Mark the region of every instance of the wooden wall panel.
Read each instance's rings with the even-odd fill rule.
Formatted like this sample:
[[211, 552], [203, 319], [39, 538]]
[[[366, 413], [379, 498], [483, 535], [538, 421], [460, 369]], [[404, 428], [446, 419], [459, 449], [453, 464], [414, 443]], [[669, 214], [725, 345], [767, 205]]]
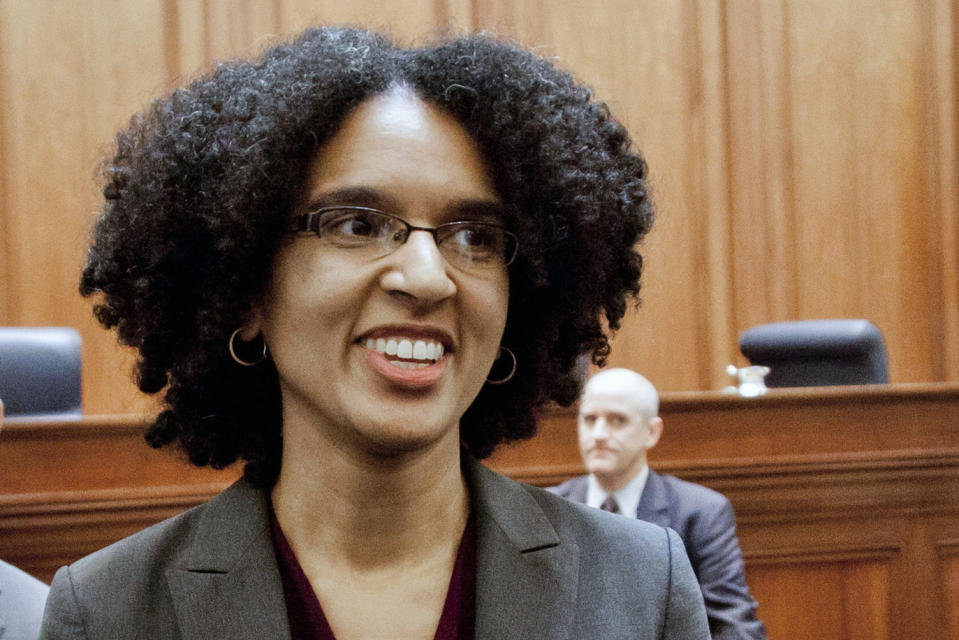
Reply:
[[730, 124], [730, 194], [733, 220], [734, 304], [737, 330], [769, 321], [830, 317], [866, 317], [885, 332], [893, 380], [945, 379], [953, 371], [954, 312], [955, 172], [939, 173], [937, 167], [955, 168], [955, 146], [937, 142], [954, 139], [954, 32], [949, 6], [944, 3], [814, 2], [729, 3], [728, 28]]
[[761, 604], [759, 613], [773, 638], [816, 638], [822, 640], [860, 639], [865, 640], [886, 640], [891, 637], [889, 630], [889, 577], [887, 567], [883, 562], [822, 562], [797, 565], [791, 564], [751, 566], [748, 576], [751, 591]]

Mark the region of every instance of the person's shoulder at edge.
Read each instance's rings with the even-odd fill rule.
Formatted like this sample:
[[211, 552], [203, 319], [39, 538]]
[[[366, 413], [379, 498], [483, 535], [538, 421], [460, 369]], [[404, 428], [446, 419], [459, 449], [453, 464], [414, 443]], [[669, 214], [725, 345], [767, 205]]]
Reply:
[[33, 576], [10, 564], [0, 560], [0, 637], [22, 638], [33, 637], [38, 631], [44, 603], [48, 589], [47, 585]]

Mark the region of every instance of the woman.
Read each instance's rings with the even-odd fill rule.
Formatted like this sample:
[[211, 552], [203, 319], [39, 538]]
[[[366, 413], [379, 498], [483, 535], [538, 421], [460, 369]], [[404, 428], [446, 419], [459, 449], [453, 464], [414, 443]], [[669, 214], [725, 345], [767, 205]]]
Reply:
[[81, 282], [82, 294], [102, 294], [96, 317], [139, 351], [138, 382], [143, 392], [165, 391], [166, 408], [146, 435], [153, 447], [176, 442], [196, 465], [224, 466], [245, 459], [244, 479], [210, 502], [59, 570], [52, 586], [41, 638], [708, 638], [701, 596], [677, 535], [662, 529], [589, 511], [492, 473], [477, 462], [501, 442], [532, 436], [535, 408], [548, 401], [570, 404], [577, 394], [576, 358], [587, 351], [601, 362], [609, 350], [602, 326], [617, 327], [629, 296], [637, 294], [641, 260], [633, 248], [652, 223], [643, 159], [629, 150], [628, 134], [565, 73], [520, 48], [475, 35], [420, 49], [400, 49], [369, 31], [323, 28], [268, 51], [260, 61], [230, 63], [156, 103], [120, 134], [104, 192], [106, 200]]

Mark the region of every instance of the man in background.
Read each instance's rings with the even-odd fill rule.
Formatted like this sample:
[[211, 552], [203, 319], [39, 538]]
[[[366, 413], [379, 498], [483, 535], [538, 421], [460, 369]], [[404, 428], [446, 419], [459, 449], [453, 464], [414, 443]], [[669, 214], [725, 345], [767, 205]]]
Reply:
[[580, 451], [589, 474], [575, 478], [549, 490], [571, 500], [672, 528], [681, 535], [704, 596], [711, 633], [714, 640], [752, 639], [766, 640], [765, 628], [756, 616], [756, 604], [746, 585], [742, 553], [736, 536], [734, 511], [728, 499], [709, 488], [651, 471], [647, 461], [647, 451], [657, 444], [663, 430], [657, 390], [646, 378], [629, 369], [609, 369], [596, 374], [587, 383], [580, 401], [578, 431]]
[[[43, 609], [48, 589], [45, 584], [13, 566], [0, 560], [0, 640], [34, 640], [38, 637]], [[0, 401], [0, 427], [2, 427], [3, 405]]]

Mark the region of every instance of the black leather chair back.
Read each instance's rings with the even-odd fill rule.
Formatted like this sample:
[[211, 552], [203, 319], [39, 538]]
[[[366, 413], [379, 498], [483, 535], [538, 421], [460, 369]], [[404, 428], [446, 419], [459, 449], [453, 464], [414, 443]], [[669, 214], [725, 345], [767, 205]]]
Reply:
[[753, 364], [771, 368], [764, 381], [768, 387], [789, 387], [875, 384], [888, 383], [888, 361], [885, 345], [880, 331], [874, 324], [862, 319], [826, 319], [775, 323], [756, 326], [741, 333], [739, 342], [742, 353]]
[[5, 417], [53, 415], [60, 416], [81, 415], [81, 339], [77, 331], [68, 327], [0, 327], [0, 398], [4, 405]]

